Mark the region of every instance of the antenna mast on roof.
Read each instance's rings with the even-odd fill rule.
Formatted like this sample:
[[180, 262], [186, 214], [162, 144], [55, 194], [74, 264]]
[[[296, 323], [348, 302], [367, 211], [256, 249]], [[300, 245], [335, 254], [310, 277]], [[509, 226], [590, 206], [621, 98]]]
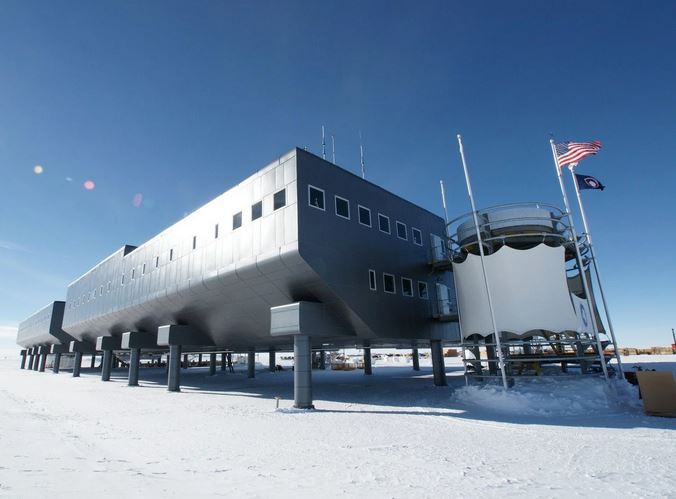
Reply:
[[332, 133], [331, 135], [332, 143], [332, 149], [333, 163], [336, 164], [335, 145], [335, 137]]
[[325, 132], [325, 128], [323, 124], [322, 126], [322, 157], [325, 161], [326, 157], [326, 151]]
[[359, 134], [360, 140], [360, 156], [361, 174], [363, 179], [365, 179], [365, 170], [364, 153], [363, 148], [362, 133], [360, 130]]

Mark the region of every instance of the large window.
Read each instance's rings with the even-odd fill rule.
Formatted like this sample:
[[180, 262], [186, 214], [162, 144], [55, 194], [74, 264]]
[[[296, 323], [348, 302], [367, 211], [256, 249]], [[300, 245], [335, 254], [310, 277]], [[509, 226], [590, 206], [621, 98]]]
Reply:
[[405, 296], [409, 297], [413, 297], [414, 296], [413, 289], [413, 282], [412, 280], [408, 278], [403, 277], [401, 278], [402, 290], [402, 294]]
[[429, 298], [428, 290], [428, 286], [426, 282], [419, 281], [418, 283], [418, 287], [419, 297], [426, 300]]
[[369, 284], [370, 290], [375, 291], [377, 290], [377, 285], [376, 274], [375, 270], [370, 269], [369, 272]]
[[258, 219], [262, 217], [262, 201], [260, 201], [252, 205], [251, 210], [251, 220], [253, 221]]
[[371, 221], [371, 213], [370, 209], [360, 205], [358, 205], [358, 213], [359, 223], [365, 226], [370, 227], [372, 226]]
[[242, 212], [239, 212], [233, 215], [233, 230], [235, 230], [241, 227], [242, 225]]
[[423, 245], [422, 238], [422, 234], [420, 230], [412, 227], [411, 229], [412, 235], [412, 237], [414, 244], [421, 246]]
[[405, 224], [401, 222], [397, 221], [396, 224], [397, 237], [401, 239], [406, 240], [408, 239], [407, 232], [407, 228]]
[[335, 196], [335, 211], [337, 216], [350, 220], [350, 216], [349, 201], [346, 199], [339, 196]]
[[308, 188], [308, 201], [309, 205], [313, 207], [321, 210], [325, 210], [325, 195], [324, 190], [318, 188], [310, 185]]
[[389, 234], [391, 233], [390, 226], [390, 221], [389, 217], [386, 216], [381, 214], [378, 214], [378, 218], [379, 228], [382, 232]]
[[394, 275], [385, 273], [383, 275], [383, 288], [386, 293], [388, 293], [392, 294], [396, 293], [396, 288], [395, 279]]
[[286, 204], [286, 194], [285, 189], [284, 189], [274, 194], [273, 199], [273, 210], [276, 210], [285, 206]]

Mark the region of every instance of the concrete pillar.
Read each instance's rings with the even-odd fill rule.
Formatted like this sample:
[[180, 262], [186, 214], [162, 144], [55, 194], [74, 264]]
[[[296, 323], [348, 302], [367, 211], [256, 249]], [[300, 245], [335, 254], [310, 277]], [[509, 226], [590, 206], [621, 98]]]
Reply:
[[34, 357], [33, 370], [38, 372], [40, 359], [40, 354], [39, 347], [35, 347], [37, 348], [34, 348]]
[[276, 352], [271, 350], [269, 353], [269, 371], [274, 372], [276, 368]]
[[46, 347], [41, 347], [40, 350], [41, 353], [39, 366], [38, 371], [40, 372], [44, 372], [45, 370], [46, 361], [47, 357], [47, 352], [45, 348]]
[[216, 373], [216, 361], [217, 363], [216, 357], [216, 353], [212, 353], [210, 354], [209, 367], [209, 375], [213, 377]]
[[180, 360], [181, 354], [181, 345], [169, 345], [168, 374], [168, 382], [167, 391], [180, 392], [180, 376], [181, 364]]
[[138, 348], [131, 348], [130, 351], [129, 371], [128, 380], [128, 386], [138, 386], [139, 371], [140, 363], [141, 349], [137, 347]]
[[221, 371], [225, 371], [226, 369], [226, 353], [221, 353], [221, 362], [220, 367]]
[[420, 370], [419, 359], [419, 353], [417, 348], [413, 348], [412, 351], [412, 357], [413, 369], [414, 371], [418, 371]]
[[112, 350], [103, 350], [103, 358], [101, 368], [101, 381], [109, 381], [111, 373], [112, 365], [112, 356], [113, 358]]
[[440, 340], [431, 340], [431, 353], [433, 368], [434, 386], [446, 386], [447, 384], [442, 345]]
[[28, 370], [33, 370], [34, 356], [32, 352], [32, 350], [30, 350], [29, 355], [28, 366]]
[[319, 355], [320, 353], [320, 358], [319, 367], [321, 370], [325, 370], [326, 368], [326, 354], [324, 350], [320, 350]]
[[227, 360], [228, 368], [230, 373], [234, 373], [234, 369], [232, 361], [232, 354], [233, 353], [229, 352], [227, 354]]
[[186, 354], [183, 355], [183, 361], [184, 367], [186, 370], [189, 366], [189, 362], [188, 355]]
[[75, 352], [74, 361], [73, 373], [73, 377], [80, 377], [80, 373], [82, 360], [82, 352]]
[[94, 353], [91, 355], [91, 359], [90, 368], [93, 369], [95, 368], [96, 358], [96, 353]]
[[60, 369], [61, 353], [57, 351], [54, 355], [54, 358], [52, 370], [54, 374], [58, 374]]
[[20, 370], [21, 369], [25, 369], [26, 363], [27, 350], [21, 350], [20, 354], [21, 358]]
[[370, 343], [366, 342], [365, 341], [363, 353], [364, 365], [364, 375], [372, 375], [372, 365], [371, 352]]
[[248, 378], [254, 378], [255, 376], [255, 350], [251, 348], [248, 352], [247, 367], [248, 374]]
[[312, 394], [312, 371], [311, 348], [311, 340], [309, 336], [301, 335], [294, 335], [294, 407], [302, 409], [314, 409]]

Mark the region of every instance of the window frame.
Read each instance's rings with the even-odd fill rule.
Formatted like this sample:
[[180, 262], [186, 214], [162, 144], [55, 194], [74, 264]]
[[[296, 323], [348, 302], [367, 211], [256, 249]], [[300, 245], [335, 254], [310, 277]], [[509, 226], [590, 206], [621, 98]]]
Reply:
[[[244, 212], [240, 211], [232, 215], [232, 229], [233, 231], [238, 229], [242, 227], [243, 223], [243, 213]], [[239, 222], [240, 223], [236, 224], [236, 220], [238, 216], [239, 218]]]
[[[360, 225], [370, 228], [372, 228], [372, 214], [371, 209], [368, 208], [362, 205], [358, 204], [358, 221]], [[361, 215], [360, 210], [364, 210], [368, 213], [369, 223], [368, 225], [362, 222], [361, 219]]]
[[[378, 228], [380, 232], [385, 233], [389, 235], [391, 235], [391, 230], [390, 217], [387, 216], [381, 213], [378, 213]], [[387, 220], [387, 224], [388, 230], [386, 231], [381, 228], [381, 224], [380, 222], [381, 218], [385, 219]]]
[[[399, 239], [403, 240], [408, 241], [408, 228], [406, 224], [398, 220], [395, 221], [396, 234]], [[404, 229], [404, 237], [402, 237], [399, 233], [399, 228], [401, 225]]]
[[[402, 295], [406, 297], [411, 297], [411, 298], [415, 297], [415, 291], [413, 281], [413, 279], [405, 277], [401, 277], [401, 281]], [[404, 283], [406, 282], [410, 284], [410, 294], [406, 294]]]
[[[418, 297], [424, 300], [429, 300], [429, 287], [427, 282], [423, 281], [418, 281]], [[421, 285], [423, 285], [425, 290], [425, 295], [424, 297], [421, 291]]]
[[[416, 245], [421, 247], [423, 246], [423, 242], [422, 231], [419, 229], [412, 226], [411, 227], [411, 232], [412, 242]], [[419, 235], [419, 241], [421, 242], [416, 242], [415, 233], [417, 232]]]
[[[282, 208], [286, 206], [286, 188], [283, 188], [273, 194], [273, 211], [275, 211]], [[277, 200], [276, 198], [279, 193], [283, 193], [283, 203], [279, 206], [277, 206]]]
[[[385, 293], [390, 294], [396, 294], [396, 279], [395, 275], [388, 273], [383, 272], [383, 289]], [[394, 290], [390, 291], [387, 290], [386, 277], [390, 277], [392, 280], [393, 289]]]
[[[263, 217], [263, 204], [262, 200], [259, 201], [251, 205], [251, 220], [252, 222], [259, 219]], [[260, 215], [254, 218], [254, 210], [257, 207], [261, 208], [260, 209]]]
[[[308, 204], [311, 208], [312, 207], [321, 211], [326, 211], [326, 194], [325, 190], [310, 184], [308, 184]], [[322, 194], [322, 201], [323, 207], [315, 206], [311, 203], [311, 196], [310, 192], [313, 188], [314, 189], [321, 192]]]
[[[350, 201], [347, 199], [337, 195], [334, 195], [334, 203], [335, 215], [339, 217], [344, 219], [349, 220], [351, 219], [350, 206]], [[347, 205], [347, 216], [338, 213], [338, 200], [344, 201]]]
[[372, 291], [377, 291], [377, 274], [375, 270], [374, 269], [370, 269], [368, 270], [369, 276], [369, 289]]

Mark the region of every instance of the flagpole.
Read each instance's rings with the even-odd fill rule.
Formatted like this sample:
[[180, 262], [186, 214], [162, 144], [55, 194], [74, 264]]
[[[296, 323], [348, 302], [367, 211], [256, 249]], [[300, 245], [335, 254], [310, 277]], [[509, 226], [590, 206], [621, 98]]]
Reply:
[[495, 316], [490, 288], [485, 265], [483, 243], [479, 227], [478, 216], [473, 195], [468, 169], [464, 153], [464, 149], [461, 136], [459, 133], [457, 137], [468, 193], [470, 199], [475, 227], [480, 256], [481, 265], [491, 318], [493, 329], [498, 351], [499, 365], [501, 373], [504, 389], [508, 390], [508, 383], [506, 375], [502, 347]]
[[569, 168], [575, 189], [584, 229], [589, 245], [592, 260], [603, 304], [611, 338], [613, 342], [615, 354], [621, 379], [625, 379], [619, 353], [619, 347], [617, 343], [607, 303], [603, 289], [597, 257], [596, 257], [591, 234], [582, 200], [578, 183], [576, 179], [574, 169], [576, 164], [570, 164]]
[[592, 324], [592, 330], [596, 341], [599, 354], [599, 358], [605, 379], [609, 381], [608, 373], [602, 346], [597, 330], [596, 317], [587, 281], [574, 223], [567, 194], [557, 156], [554, 140], [550, 138], [550, 144], [554, 161], [555, 169], [564, 201], [565, 213], [569, 221], [577, 259], [579, 268], [580, 277], [588, 306], [590, 310], [590, 316]]

